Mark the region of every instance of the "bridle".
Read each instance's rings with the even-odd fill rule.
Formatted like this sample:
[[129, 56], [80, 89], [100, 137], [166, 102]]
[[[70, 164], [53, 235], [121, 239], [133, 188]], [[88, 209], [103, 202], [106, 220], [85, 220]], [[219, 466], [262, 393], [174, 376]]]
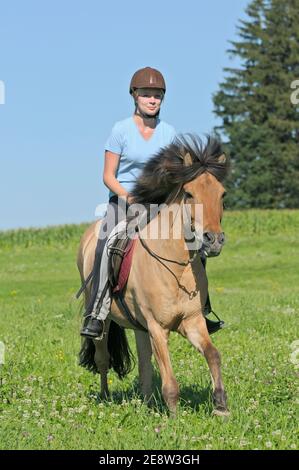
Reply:
[[[192, 250], [194, 252], [190, 258], [186, 262], [182, 262], [177, 260], [169, 259], [157, 254], [152, 250], [141, 236], [140, 227], [138, 223], [135, 227], [135, 229], [138, 235], [140, 242], [143, 247], [149, 254], [151, 256], [155, 259], [167, 269], [175, 278], [180, 288], [189, 293], [186, 289], [180, 282], [175, 274], [165, 263], [166, 262], [176, 264], [182, 266], [187, 266], [193, 263], [197, 256], [201, 254], [201, 247], [197, 250]], [[191, 231], [195, 233], [194, 223], [191, 218], [191, 215], [187, 213], [187, 217], [190, 221]], [[187, 198], [187, 193], [185, 192], [183, 199], [183, 210], [186, 211], [185, 202]]]

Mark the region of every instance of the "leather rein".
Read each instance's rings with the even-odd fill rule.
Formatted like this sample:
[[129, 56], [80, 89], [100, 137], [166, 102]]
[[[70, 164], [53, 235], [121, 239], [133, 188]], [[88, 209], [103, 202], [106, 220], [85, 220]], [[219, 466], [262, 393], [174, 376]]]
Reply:
[[[178, 286], [187, 292], [185, 286], [182, 285], [175, 274], [164, 262], [164, 261], [182, 266], [187, 266], [193, 262], [198, 255], [199, 253], [200, 255], [201, 248], [198, 250], [194, 250], [194, 252], [192, 256], [186, 262], [182, 262], [175, 260], [166, 258], [159, 255], [152, 250], [141, 236], [140, 229], [139, 225], [137, 224], [135, 229], [138, 234], [138, 237], [141, 243], [141, 244], [147, 252], [168, 270], [175, 278], [178, 284]], [[191, 228], [192, 232], [196, 232], [193, 224], [191, 220]], [[185, 195], [184, 200], [186, 200], [186, 196]], [[185, 205], [184, 203], [184, 208], [186, 211]]]

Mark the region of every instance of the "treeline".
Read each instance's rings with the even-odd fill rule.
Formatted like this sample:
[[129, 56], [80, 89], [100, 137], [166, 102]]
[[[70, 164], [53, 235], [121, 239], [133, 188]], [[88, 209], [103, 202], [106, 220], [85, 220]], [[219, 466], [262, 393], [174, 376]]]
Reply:
[[[228, 234], [230, 242], [238, 241], [242, 237], [274, 236], [280, 234], [284, 234], [288, 240], [290, 236], [296, 237], [299, 232], [299, 210], [235, 210], [233, 211], [225, 211], [224, 217], [222, 223], [223, 230]], [[55, 226], [42, 228], [34, 228], [0, 231], [0, 249], [6, 250], [23, 248], [38, 247], [47, 247], [64, 248], [69, 247], [74, 250], [78, 249], [79, 241], [89, 224], [85, 223], [76, 225], [75, 224]]]
[[226, 144], [232, 163], [232, 170], [228, 183], [228, 208], [299, 208], [299, 26], [299, 0], [253, 0], [246, 9], [247, 17], [245, 21], [240, 21], [238, 28], [238, 40], [231, 43], [228, 53], [238, 59], [239, 67], [225, 69], [225, 79], [213, 97], [216, 115], [220, 118], [221, 124], [214, 130]]

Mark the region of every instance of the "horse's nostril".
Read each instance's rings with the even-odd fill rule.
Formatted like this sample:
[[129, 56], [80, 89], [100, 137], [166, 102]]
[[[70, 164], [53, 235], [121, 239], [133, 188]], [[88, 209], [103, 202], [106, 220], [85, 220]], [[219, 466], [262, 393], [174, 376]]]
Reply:
[[205, 232], [203, 236], [205, 242], [208, 243], [213, 243], [215, 240], [215, 235], [211, 232]]
[[220, 245], [224, 244], [225, 238], [225, 237], [224, 233], [205, 232], [203, 236], [203, 238], [204, 242], [208, 245], [211, 245], [215, 243], [216, 242], [220, 244]]
[[218, 242], [221, 244], [223, 244], [225, 240], [225, 236], [224, 233], [220, 233], [218, 237]]

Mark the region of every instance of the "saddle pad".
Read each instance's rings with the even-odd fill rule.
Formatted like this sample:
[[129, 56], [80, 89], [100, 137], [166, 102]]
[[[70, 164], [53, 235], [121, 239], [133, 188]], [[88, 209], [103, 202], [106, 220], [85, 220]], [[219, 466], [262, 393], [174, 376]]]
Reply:
[[113, 293], [117, 292], [121, 292], [124, 288], [128, 279], [131, 267], [134, 249], [138, 235], [136, 234], [137, 235], [133, 238], [135, 239], [130, 240], [126, 248], [124, 256], [121, 265], [119, 273], [117, 285], [113, 288]]

